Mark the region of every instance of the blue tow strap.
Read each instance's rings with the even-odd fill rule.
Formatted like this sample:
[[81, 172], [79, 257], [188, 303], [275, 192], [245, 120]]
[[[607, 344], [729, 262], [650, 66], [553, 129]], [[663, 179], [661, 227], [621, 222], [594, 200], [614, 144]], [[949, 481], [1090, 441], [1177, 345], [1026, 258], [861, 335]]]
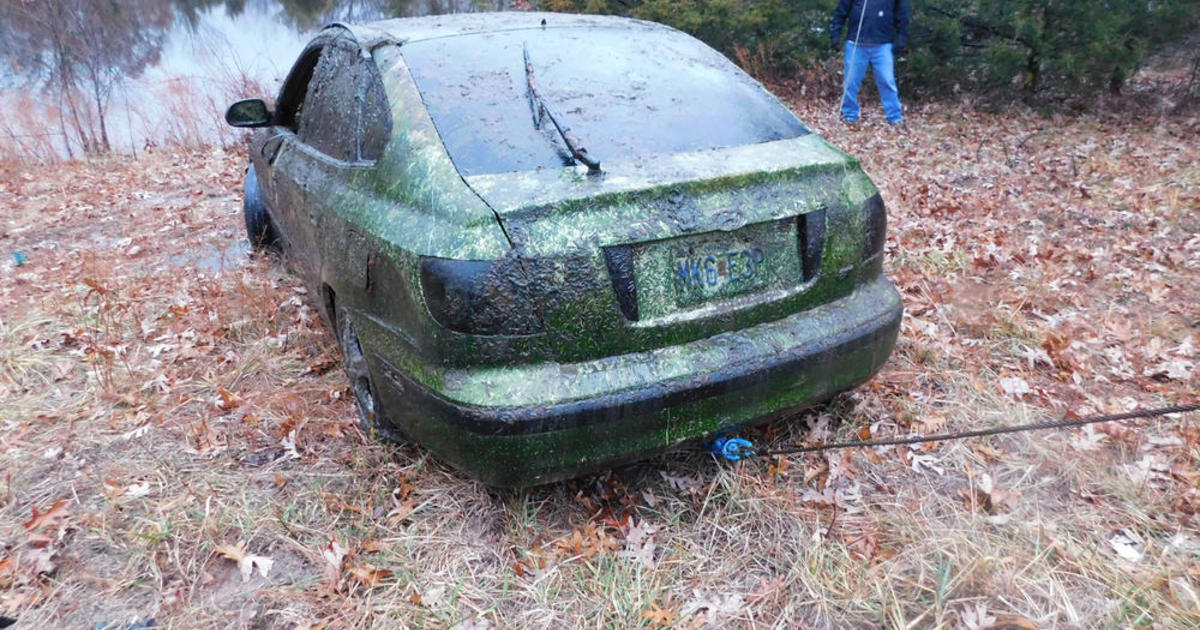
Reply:
[[749, 440], [722, 436], [716, 438], [707, 445], [709, 452], [715, 456], [731, 461], [737, 461], [754, 456], [754, 446]]

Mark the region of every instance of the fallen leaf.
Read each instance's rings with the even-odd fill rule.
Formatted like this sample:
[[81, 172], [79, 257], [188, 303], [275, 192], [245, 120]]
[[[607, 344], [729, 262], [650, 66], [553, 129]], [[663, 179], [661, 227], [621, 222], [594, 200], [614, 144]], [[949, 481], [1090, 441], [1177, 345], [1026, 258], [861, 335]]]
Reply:
[[988, 630], [993, 627], [997, 619], [993, 616], [987, 613], [986, 605], [982, 603], [977, 603], [972, 606], [967, 605], [959, 615], [959, 619], [966, 630]]
[[18, 560], [15, 556], [5, 556], [0, 561], [0, 589], [7, 589], [12, 587], [15, 582], [20, 567]]
[[242, 402], [241, 398], [234, 394], [230, 391], [223, 387], [218, 387], [217, 392], [220, 396], [221, 402], [217, 407], [223, 410], [229, 411], [239, 406]]
[[1124, 528], [1114, 533], [1109, 540], [1111, 546], [1121, 558], [1136, 563], [1142, 559], [1145, 547], [1145, 544], [1137, 533], [1128, 528]]
[[943, 466], [938, 465], [939, 460], [935, 455], [925, 454], [914, 452], [911, 455], [911, 467], [914, 472], [919, 472], [923, 469], [931, 471], [939, 475], [945, 475], [945, 470]]
[[1093, 425], [1086, 425], [1077, 435], [1070, 438], [1071, 445], [1077, 450], [1082, 451], [1089, 451], [1098, 449], [1109, 437], [1105, 434], [1097, 431]]
[[657, 603], [651, 603], [650, 607], [642, 613], [642, 618], [650, 628], [663, 628], [672, 626], [678, 621], [679, 617], [677, 608], [669, 605], [661, 606]]
[[56, 552], [49, 548], [42, 548], [24, 556], [26, 560], [29, 560], [34, 574], [47, 576], [52, 575], [56, 572], [57, 567], [53, 560]]
[[618, 555], [650, 569], [654, 568], [656, 545], [654, 538], [658, 528], [648, 524], [644, 519], [631, 524], [626, 533], [624, 547]]
[[430, 588], [420, 594], [420, 600], [423, 605], [429, 608], [435, 608], [444, 600], [446, 589], [445, 585], [439, 585]]
[[327, 578], [327, 585], [330, 590], [335, 590], [342, 577], [344, 563], [348, 550], [333, 539], [325, 548], [321, 550], [321, 554], [326, 562], [324, 572]]
[[996, 618], [995, 622], [990, 626], [985, 630], [1039, 630], [1039, 626], [1034, 622], [1024, 617], [1014, 616], [1001, 616]]
[[1180, 576], [1171, 579], [1169, 582], [1169, 589], [1173, 599], [1185, 610], [1200, 611], [1200, 594], [1191, 582], [1186, 576]]
[[1028, 383], [1022, 378], [1018, 376], [1008, 376], [1000, 379], [999, 383], [1002, 391], [1007, 394], [1015, 398], [1019, 398], [1031, 392], [1032, 391]]
[[679, 610], [680, 617], [687, 618], [700, 614], [708, 622], [713, 622], [722, 616], [729, 616], [738, 614], [745, 607], [746, 599], [743, 595], [736, 593], [722, 594], [714, 594], [710, 596], [704, 597], [697, 593], [693, 599], [683, 604]]
[[464, 620], [454, 626], [452, 626], [450, 630], [490, 630], [492, 627], [490, 621], [483, 619], [478, 620]]
[[347, 573], [350, 578], [368, 588], [373, 588], [378, 586], [386, 579], [392, 576], [393, 572], [387, 569], [379, 568], [369, 564], [356, 564], [350, 565], [347, 569]]
[[256, 568], [263, 578], [267, 578], [274, 562], [270, 557], [251, 554], [246, 551], [246, 542], [241, 542], [236, 545], [218, 545], [215, 550], [226, 558], [237, 563], [242, 576], [243, 582], [248, 582]]
[[35, 505], [32, 509], [32, 519], [23, 524], [26, 531], [31, 532], [48, 528], [57, 530], [61, 525], [63, 520], [69, 516], [67, 508], [70, 504], [70, 499], [59, 499], [45, 513], [39, 513]]

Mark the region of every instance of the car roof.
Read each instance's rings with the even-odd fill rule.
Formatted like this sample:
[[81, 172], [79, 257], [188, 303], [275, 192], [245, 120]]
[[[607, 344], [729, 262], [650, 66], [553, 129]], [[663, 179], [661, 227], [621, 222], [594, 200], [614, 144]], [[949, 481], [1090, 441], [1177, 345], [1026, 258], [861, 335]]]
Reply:
[[364, 48], [371, 48], [377, 43], [403, 43], [489, 32], [542, 29], [583, 28], [590, 27], [669, 31], [673, 29], [656, 23], [624, 17], [595, 15], [578, 15], [561, 13], [508, 11], [502, 12], [466, 13], [410, 18], [397, 18], [362, 24], [335, 23], [329, 26], [345, 28], [350, 31]]

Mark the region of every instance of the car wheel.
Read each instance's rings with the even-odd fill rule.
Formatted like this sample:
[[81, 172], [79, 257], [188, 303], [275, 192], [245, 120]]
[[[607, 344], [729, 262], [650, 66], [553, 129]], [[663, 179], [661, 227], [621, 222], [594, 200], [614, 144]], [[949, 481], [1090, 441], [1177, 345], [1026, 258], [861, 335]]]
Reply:
[[262, 193], [254, 166], [250, 165], [246, 173], [243, 205], [243, 211], [248, 239], [253, 247], [261, 249], [276, 248], [278, 244], [278, 235], [262, 198]]
[[352, 391], [360, 420], [360, 425], [365, 432], [372, 437], [379, 436], [395, 442], [403, 443], [408, 441], [407, 437], [392, 425], [380, 408], [379, 398], [369, 370], [366, 357], [354, 326], [346, 310], [335, 306], [337, 333]]

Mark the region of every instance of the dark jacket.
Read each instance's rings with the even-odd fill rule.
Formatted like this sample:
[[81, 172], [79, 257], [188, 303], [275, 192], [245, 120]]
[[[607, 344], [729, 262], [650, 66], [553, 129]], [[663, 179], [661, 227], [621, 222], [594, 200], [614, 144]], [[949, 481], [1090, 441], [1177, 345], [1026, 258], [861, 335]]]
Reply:
[[[903, 50], [907, 46], [909, 17], [909, 0], [840, 0], [830, 23], [830, 35], [832, 47], [841, 48], [843, 26], [847, 28], [847, 39], [863, 45], [892, 43], [897, 50]], [[861, 17], [861, 30], [858, 29]]]

